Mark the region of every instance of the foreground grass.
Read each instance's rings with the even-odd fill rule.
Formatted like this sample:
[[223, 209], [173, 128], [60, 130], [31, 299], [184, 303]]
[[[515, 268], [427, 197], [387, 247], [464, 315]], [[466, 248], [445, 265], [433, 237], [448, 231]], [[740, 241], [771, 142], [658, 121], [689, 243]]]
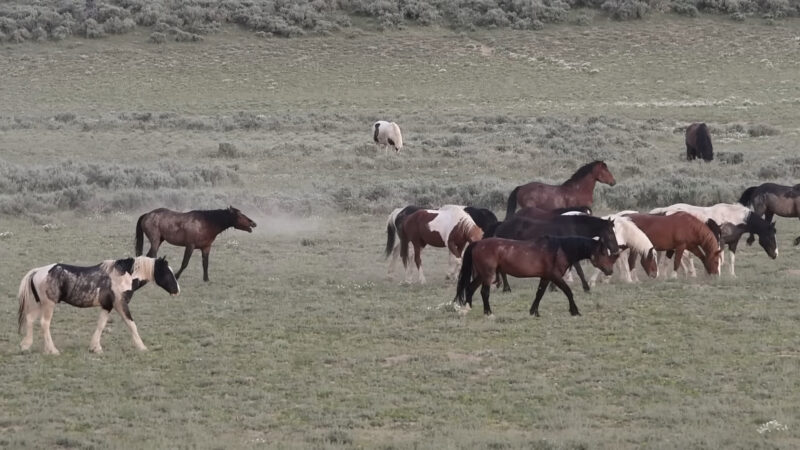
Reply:
[[[742, 187], [765, 180], [791, 182], [796, 175], [797, 99], [797, 24], [790, 20], [772, 28], [702, 19], [688, 24], [664, 18], [639, 24], [599, 24], [583, 28], [551, 27], [539, 33], [485, 32], [463, 35], [433, 29], [383, 35], [334, 36], [326, 39], [261, 40], [226, 29], [201, 43], [153, 48], [137, 33], [100, 41], [67, 41], [54, 45], [4, 47], [0, 120], [2, 171], [31, 183], [21, 192], [1, 194], [0, 243], [0, 317], [7, 318], [0, 330], [0, 445], [11, 447], [300, 447], [687, 448], [696, 447], [785, 448], [798, 447], [797, 251], [788, 246], [800, 232], [797, 220], [779, 220], [781, 258], [771, 262], [759, 248], [741, 248], [736, 279], [658, 280], [635, 285], [599, 285], [591, 294], [576, 293], [583, 317], [570, 318], [563, 294], [547, 293], [538, 320], [528, 317], [534, 282], [512, 279], [513, 294], [493, 294], [495, 321], [483, 319], [480, 307], [463, 317], [445, 307], [455, 289], [443, 281], [446, 260], [442, 251], [425, 250], [427, 286], [402, 286], [386, 277], [382, 253], [385, 213], [403, 203], [468, 201], [499, 208], [511, 186], [533, 179], [561, 181], [586, 159], [606, 158], [620, 183], [598, 190], [598, 212], [625, 206], [647, 207], [674, 201], [733, 201]], [[28, 268], [56, 261], [88, 264], [131, 253], [135, 218], [148, 207], [221, 207], [233, 202], [260, 224], [253, 234], [226, 232], [211, 254], [210, 283], [202, 283], [198, 255], [182, 279], [183, 294], [174, 300], [150, 285], [135, 296], [132, 309], [149, 353], [134, 353], [127, 330], [117, 318], [103, 338], [103, 356], [86, 351], [98, 311], [58, 307], [52, 331], [62, 356], [45, 357], [38, 332], [32, 353], [18, 352], [15, 296], [19, 279]], [[743, 154], [741, 164], [685, 164], [679, 127], [699, 118], [713, 124], [716, 151]], [[396, 118], [405, 127], [408, 146], [401, 155], [377, 156], [369, 142], [369, 124], [378, 117]], [[88, 193], [73, 212], [65, 212], [60, 195], [83, 187]], [[85, 178], [73, 179], [51, 169], [71, 160]], [[201, 169], [212, 167], [227, 175], [221, 183], [203, 177]], [[773, 419], [789, 429], [760, 433], [757, 428]], [[238, 154], [219, 155], [218, 143], [233, 142]], [[187, 184], [160, 184], [169, 173], [178, 173]], [[399, 93], [389, 102], [381, 101], [388, 85]], [[174, 267], [183, 251], [166, 248]], [[131, 187], [107, 182], [108, 178], [130, 180]], [[139, 181], [139, 172], [152, 173], [154, 180]], [[636, 43], [622, 53], [620, 42]], [[692, 38], [699, 28], [707, 39]]]

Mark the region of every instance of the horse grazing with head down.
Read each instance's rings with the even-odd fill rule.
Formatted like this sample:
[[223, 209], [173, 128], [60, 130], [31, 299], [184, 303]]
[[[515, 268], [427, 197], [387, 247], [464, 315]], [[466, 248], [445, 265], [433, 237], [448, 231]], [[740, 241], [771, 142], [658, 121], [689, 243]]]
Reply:
[[390, 122], [381, 120], [373, 123], [373, 139], [376, 144], [384, 149], [385, 154], [388, 150], [388, 146], [392, 146], [397, 153], [403, 148], [403, 141], [400, 127], [394, 122]]
[[490, 288], [498, 271], [519, 278], [539, 277], [540, 281], [535, 298], [530, 310], [530, 315], [539, 316], [538, 309], [539, 303], [547, 287], [551, 282], [563, 291], [568, 298], [570, 315], [580, 315], [571, 290], [563, 279], [564, 274], [570, 266], [577, 265], [580, 260], [587, 259], [606, 274], [611, 274], [618, 255], [613, 254], [605, 245], [592, 239], [580, 237], [554, 237], [549, 236], [530, 241], [524, 241], [496, 238], [488, 238], [467, 246], [458, 280], [455, 301], [462, 305], [468, 304], [471, 309], [473, 293], [480, 285], [485, 315], [491, 316], [492, 312], [489, 302]]
[[208, 272], [209, 255], [211, 247], [218, 234], [231, 227], [252, 233], [252, 228], [256, 227], [256, 223], [242, 213], [237, 209], [231, 206], [227, 209], [213, 210], [196, 210], [183, 213], [174, 211], [164, 208], [159, 208], [144, 214], [138, 218], [135, 234], [135, 254], [139, 257], [143, 252], [143, 236], [146, 235], [150, 243], [150, 248], [146, 256], [155, 257], [161, 244], [165, 241], [173, 245], [186, 247], [181, 266], [176, 274], [177, 279], [187, 266], [192, 254], [195, 249], [200, 249], [202, 254], [203, 276], [203, 281], [209, 281]]
[[[615, 236], [614, 221], [586, 215], [561, 215], [549, 220], [534, 220], [516, 216], [503, 222], [495, 229], [494, 237], [521, 240], [531, 240], [546, 236], [558, 236], [562, 237], [575, 236], [590, 238], [597, 238], [614, 254], [621, 252]], [[580, 264], [575, 264], [575, 269], [581, 279], [584, 291], [589, 291], [590, 287], [581, 268]], [[501, 272], [505, 293], [510, 290], [505, 273]]]
[[[617, 261], [620, 268], [620, 275], [625, 282], [632, 283], [634, 280], [639, 281], [635, 271], [635, 266], [636, 258], [640, 257], [640, 263], [644, 269], [647, 275], [653, 278], [657, 278], [658, 274], [658, 263], [657, 252], [653, 245], [645, 233], [638, 228], [627, 216], [617, 214], [602, 217], [605, 219], [613, 220], [615, 235], [621, 250], [621, 254], [626, 251], [629, 253], [627, 258], [621, 258]], [[601, 271], [597, 270], [590, 281], [593, 286]], [[606, 281], [610, 280], [607, 276]]]
[[138, 257], [115, 260], [107, 260], [95, 266], [86, 267], [63, 264], [52, 264], [32, 269], [22, 278], [18, 292], [19, 305], [18, 320], [20, 334], [25, 326], [26, 332], [20, 346], [22, 350], [28, 350], [33, 343], [33, 322], [40, 317], [45, 346], [45, 353], [59, 354], [50, 334], [50, 324], [56, 304], [60, 302], [83, 308], [97, 306], [102, 308], [97, 327], [90, 344], [90, 351], [101, 353], [100, 337], [109, 317], [111, 310], [115, 309], [123, 318], [129, 328], [136, 348], [140, 350], [146, 350], [128, 308], [134, 292], [143, 282], [152, 281], [174, 296], [181, 292], [177, 281], [165, 258]]
[[667, 251], [674, 250], [675, 254], [673, 278], [677, 276], [677, 271], [680, 266], [684, 251], [689, 251], [701, 259], [708, 274], [718, 275], [719, 271], [721, 250], [717, 239], [709, 227], [704, 223], [690, 214], [683, 212], [678, 212], [671, 215], [633, 214], [627, 215], [647, 236], [658, 251]]
[[591, 207], [593, 203], [593, 192], [597, 181], [613, 186], [616, 182], [605, 162], [601, 161], [594, 161], [581, 167], [566, 181], [560, 185], [551, 185], [538, 182], [533, 182], [514, 188], [508, 198], [506, 220], [514, 215], [517, 205], [524, 207], [535, 206], [539, 208], [551, 210], [559, 208], [580, 207]]
[[[401, 244], [401, 256], [404, 266], [408, 268], [409, 244], [413, 244], [415, 262], [418, 272], [418, 279], [421, 284], [426, 281], [422, 269], [421, 251], [427, 245], [438, 247], [446, 247], [450, 252], [450, 268], [447, 278], [454, 276], [457, 272], [463, 251], [468, 243], [480, 240], [483, 236], [483, 232], [461, 206], [453, 205], [446, 205], [437, 210], [420, 210], [413, 213], [406, 218], [402, 226], [403, 232], [400, 236]], [[408, 275], [406, 281], [410, 282]]]
[[713, 149], [709, 129], [705, 123], [693, 123], [687, 128], [685, 136], [686, 152], [686, 156], [689, 161], [700, 158], [706, 161], [713, 161]]

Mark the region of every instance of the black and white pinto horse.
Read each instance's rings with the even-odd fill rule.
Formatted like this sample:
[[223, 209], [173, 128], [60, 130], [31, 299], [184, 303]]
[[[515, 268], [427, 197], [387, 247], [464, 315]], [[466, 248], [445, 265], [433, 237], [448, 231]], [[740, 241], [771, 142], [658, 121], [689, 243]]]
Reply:
[[81, 308], [98, 306], [102, 308], [95, 332], [91, 338], [90, 351], [101, 353], [100, 337], [105, 327], [112, 309], [116, 310], [123, 318], [130, 330], [135, 347], [139, 350], [147, 350], [140, 337], [135, 323], [132, 318], [128, 305], [136, 289], [146, 281], [153, 281], [172, 295], [178, 295], [181, 289], [165, 258], [140, 257], [115, 260], [107, 260], [95, 266], [86, 267], [63, 264], [52, 264], [32, 269], [22, 278], [18, 291], [19, 305], [18, 321], [20, 334], [24, 325], [26, 332], [20, 346], [23, 351], [31, 347], [33, 340], [33, 325], [35, 320], [40, 317], [44, 341], [44, 352], [48, 354], [59, 354], [50, 334], [50, 325], [56, 304], [62, 302]]

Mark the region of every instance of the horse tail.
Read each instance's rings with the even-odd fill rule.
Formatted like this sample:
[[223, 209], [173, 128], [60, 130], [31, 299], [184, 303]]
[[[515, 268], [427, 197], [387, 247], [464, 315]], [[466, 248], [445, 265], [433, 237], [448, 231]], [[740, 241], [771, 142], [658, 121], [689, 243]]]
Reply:
[[713, 160], [713, 148], [710, 135], [710, 131], [705, 123], [701, 123], [698, 127], [696, 139], [696, 145], [700, 152], [700, 155], [704, 160], [709, 161]]
[[403, 263], [404, 267], [407, 267], [408, 263], [409, 243], [408, 239], [401, 238], [400, 243], [401, 243], [400, 252], [401, 260]]
[[462, 264], [457, 283], [457, 291], [454, 300], [459, 302], [459, 304], [463, 305], [465, 301], [465, 293], [471, 281], [473, 266], [473, 255], [472, 255], [474, 244], [469, 244], [465, 250], [462, 259]]
[[753, 198], [754, 193], [758, 186], [753, 186], [749, 187], [743, 192], [738, 201], [741, 204], [745, 206], [751, 206]]
[[509, 195], [507, 203], [507, 208], [506, 215], [504, 220], [507, 220], [513, 216], [517, 207], [517, 197], [519, 186], [516, 186]]
[[378, 143], [378, 139], [379, 133], [380, 123], [378, 122], [377, 121], [374, 125], [374, 129], [373, 138], [374, 142]]
[[40, 304], [40, 299], [34, 285], [33, 277], [36, 273], [36, 269], [31, 269], [21, 280], [18, 292], [19, 305], [18, 316], [18, 331], [21, 335], [23, 325], [25, 321], [25, 313], [27, 309], [27, 305], [34, 301]]
[[135, 240], [135, 256], [141, 256], [143, 253], [143, 231], [142, 224], [144, 217], [145, 219], [146, 214], [143, 214], [138, 220], [136, 225]]
[[392, 217], [390, 217], [387, 223], [387, 241], [385, 251], [385, 256], [388, 258], [391, 254], [394, 248], [395, 244], [396, 229], [392, 219]]

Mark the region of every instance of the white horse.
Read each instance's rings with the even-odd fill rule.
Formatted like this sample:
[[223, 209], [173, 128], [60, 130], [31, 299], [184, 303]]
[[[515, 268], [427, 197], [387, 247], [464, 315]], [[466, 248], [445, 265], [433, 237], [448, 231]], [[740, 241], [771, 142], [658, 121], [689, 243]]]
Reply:
[[18, 321], [20, 334], [24, 325], [26, 332], [20, 346], [23, 351], [28, 350], [33, 343], [33, 322], [40, 317], [45, 346], [44, 351], [48, 354], [59, 354], [50, 334], [50, 324], [56, 304], [62, 302], [83, 308], [97, 306], [102, 308], [95, 332], [90, 342], [90, 351], [101, 353], [100, 337], [107, 322], [112, 309], [116, 309], [129, 327], [135, 346], [138, 350], [147, 350], [139, 335], [128, 306], [135, 290], [147, 281], [153, 281], [172, 295], [177, 295], [180, 291], [178, 283], [171, 269], [164, 258], [157, 259], [143, 256], [116, 260], [107, 260], [95, 266], [85, 267], [62, 264], [52, 264], [32, 269], [22, 278], [18, 292], [19, 304]]
[[[721, 203], [706, 207], [695, 206], [683, 203], [679, 203], [666, 207], [652, 209], [650, 214], [660, 214], [669, 215], [678, 212], [685, 212], [690, 214], [705, 223], [710, 219], [717, 223], [721, 228], [726, 229], [725, 224], [729, 224], [734, 226], [743, 225], [747, 225], [749, 216], [753, 211], [749, 208], [737, 203]], [[685, 258], [681, 263], [686, 271], [686, 262], [688, 259], [689, 271], [692, 276], [696, 276], [693, 258], [690, 258], [688, 254], [684, 254]], [[731, 275], [735, 276], [734, 266], [735, 262], [735, 250], [729, 248], [730, 254]], [[720, 247], [723, 251], [720, 256], [720, 268], [724, 263], [724, 246], [721, 240]], [[775, 252], [777, 257], [777, 248]]]
[[[634, 224], [625, 214], [632, 212], [630, 211], [624, 211], [620, 213], [604, 216], [602, 218], [614, 221], [614, 230], [617, 241], [621, 248], [630, 253], [630, 256], [626, 258], [621, 257], [617, 259], [618, 271], [622, 280], [630, 283], [639, 280], [634, 266], [632, 270], [628, 260], [634, 260], [635, 256], [640, 256], [642, 265], [650, 276], [654, 277], [658, 277], [658, 262], [657, 253], [653, 245], [645, 233]], [[598, 277], [602, 272], [598, 269], [592, 277], [590, 282], [593, 287]], [[606, 276], [604, 282], [609, 282], [612, 276]]]
[[373, 128], [373, 140], [379, 147], [383, 147], [385, 153], [387, 153], [390, 145], [398, 152], [403, 148], [403, 140], [400, 128], [395, 122], [390, 122], [381, 120], [374, 123]]

